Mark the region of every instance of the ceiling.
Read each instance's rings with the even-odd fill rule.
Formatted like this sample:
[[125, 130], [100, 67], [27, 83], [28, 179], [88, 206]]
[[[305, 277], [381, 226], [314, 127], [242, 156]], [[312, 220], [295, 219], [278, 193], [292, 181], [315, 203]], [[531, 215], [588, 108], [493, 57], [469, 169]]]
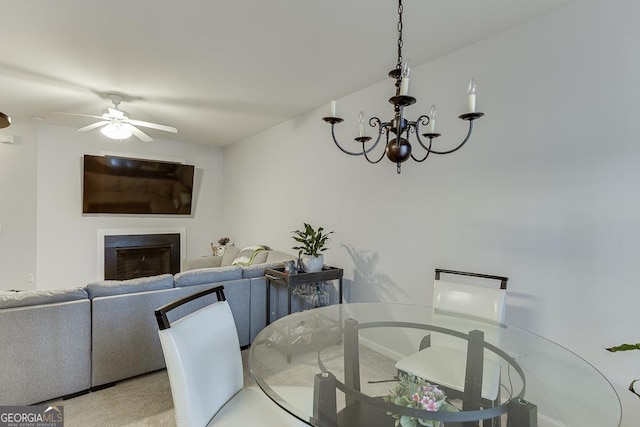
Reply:
[[[12, 116], [14, 123], [42, 122], [80, 128], [91, 123], [94, 119], [51, 113], [51, 111], [98, 115], [111, 104], [107, 97], [109, 93], [123, 94], [124, 100], [120, 107], [136, 119], [178, 127], [178, 135], [149, 130], [151, 137], [222, 146], [231, 144], [339, 98], [384, 80], [388, 71], [395, 66], [397, 51], [397, 2], [393, 0], [179, 0], [3, 0], [0, 57], [0, 111]], [[413, 66], [422, 64], [559, 7], [572, 0], [404, 0], [404, 38], [403, 57], [411, 59]]]

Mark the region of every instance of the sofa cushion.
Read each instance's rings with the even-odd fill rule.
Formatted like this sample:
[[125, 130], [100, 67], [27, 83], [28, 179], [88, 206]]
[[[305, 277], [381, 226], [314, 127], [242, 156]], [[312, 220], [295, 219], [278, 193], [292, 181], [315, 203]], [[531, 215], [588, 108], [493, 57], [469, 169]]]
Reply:
[[0, 309], [48, 304], [63, 302], [86, 299], [88, 298], [87, 292], [82, 288], [75, 288], [71, 289], [43, 290], [34, 290], [15, 292], [0, 292]]
[[181, 287], [199, 285], [203, 284], [220, 282], [224, 281], [242, 279], [242, 268], [238, 266], [225, 266], [227, 267], [209, 268], [205, 268], [187, 271], [176, 274], [174, 278], [176, 287]]
[[232, 265], [233, 260], [234, 260], [240, 251], [239, 247], [233, 246], [227, 246], [224, 253], [222, 257], [221, 266], [223, 267]]
[[[255, 246], [250, 246], [242, 249], [233, 261], [232, 265], [246, 266], [265, 262], [267, 257], [266, 254], [266, 247], [261, 245], [257, 245]], [[259, 255], [261, 255], [258, 260], [255, 258]], [[260, 254], [264, 252], [264, 256]]]
[[275, 250], [270, 250], [268, 254], [267, 258], [265, 262], [268, 263], [275, 263], [277, 262], [282, 263], [285, 261], [291, 260], [295, 260], [296, 258], [295, 256], [287, 253]]
[[174, 279], [172, 274], [164, 274], [156, 276], [146, 277], [120, 281], [118, 280], [109, 280], [93, 282], [87, 285], [87, 291], [91, 299], [98, 297], [150, 291], [165, 289], [170, 289], [174, 287]]
[[257, 264], [261, 264], [266, 262], [268, 255], [268, 250], [263, 250], [265, 251], [260, 251], [256, 253], [253, 260], [252, 265]]

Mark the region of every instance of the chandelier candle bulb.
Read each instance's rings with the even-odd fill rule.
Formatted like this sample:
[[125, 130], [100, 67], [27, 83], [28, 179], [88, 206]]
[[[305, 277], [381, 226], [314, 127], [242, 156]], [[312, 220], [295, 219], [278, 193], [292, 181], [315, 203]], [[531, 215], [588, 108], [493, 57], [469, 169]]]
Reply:
[[408, 60], [404, 63], [402, 71], [402, 77], [400, 91], [399, 95], [407, 95], [408, 93], [409, 84], [410, 78], [410, 61]]
[[336, 101], [331, 101], [330, 104], [330, 117], [336, 117]]
[[476, 111], [476, 94], [477, 86], [474, 78], [470, 78], [472, 79], [469, 81], [467, 90], [468, 96], [468, 112], [471, 113], [475, 113]]
[[401, 82], [400, 95], [407, 95], [408, 93], [409, 82], [409, 78], [405, 78], [407, 77], [403, 78]]
[[428, 130], [427, 128], [428, 133], [435, 133], [435, 119], [437, 114], [437, 110], [435, 105], [431, 105], [429, 112], [429, 117]]
[[361, 137], [365, 136], [364, 117], [364, 112], [362, 111], [360, 111], [359, 116], [359, 137]]

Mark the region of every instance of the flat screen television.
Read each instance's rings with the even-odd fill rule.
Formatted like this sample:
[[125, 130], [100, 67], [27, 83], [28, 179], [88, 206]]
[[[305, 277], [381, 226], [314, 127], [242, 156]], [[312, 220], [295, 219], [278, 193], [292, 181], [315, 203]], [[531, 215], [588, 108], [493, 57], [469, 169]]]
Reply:
[[190, 215], [192, 207], [194, 174], [195, 166], [177, 163], [112, 156], [84, 155], [83, 180], [83, 214], [130, 214], [153, 215]]

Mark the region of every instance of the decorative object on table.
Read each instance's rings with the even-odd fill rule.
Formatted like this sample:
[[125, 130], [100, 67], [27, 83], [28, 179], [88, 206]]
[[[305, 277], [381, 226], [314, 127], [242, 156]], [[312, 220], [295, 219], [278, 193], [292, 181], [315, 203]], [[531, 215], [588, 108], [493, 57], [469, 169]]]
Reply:
[[212, 252], [213, 257], [218, 255], [218, 249], [217, 245], [216, 245], [212, 242], [210, 243]]
[[290, 260], [284, 262], [284, 267], [285, 273], [290, 274], [297, 274], [298, 272], [298, 268], [296, 264], [296, 261], [292, 260]]
[[228, 237], [223, 237], [218, 240], [218, 244], [216, 254], [219, 256], [223, 256], [226, 249], [226, 246], [229, 244], [230, 240]]
[[[607, 351], [612, 352], [616, 352], [634, 350], [640, 350], [640, 343], [632, 344], [626, 344], [626, 343], [617, 346], [606, 348]], [[636, 383], [640, 388], [640, 379], [635, 379], [631, 381], [628, 390], [639, 397], [640, 397], [640, 391], [636, 391]]]
[[292, 249], [299, 250], [299, 259], [305, 272], [316, 272], [321, 271], [324, 264], [324, 257], [321, 252], [327, 250], [326, 243], [330, 240], [329, 235], [333, 234], [333, 231], [324, 233], [324, 227], [320, 227], [316, 230], [309, 223], [304, 223], [304, 230], [296, 230], [292, 231], [293, 235], [293, 239], [302, 245], [292, 247]]
[[[401, 173], [401, 164], [410, 158], [418, 162], [424, 162], [430, 153], [441, 155], [455, 152], [463, 146], [470, 137], [473, 129], [473, 121], [482, 117], [484, 113], [476, 112], [476, 84], [473, 77], [469, 83], [467, 89], [468, 96], [467, 100], [468, 112], [458, 116], [463, 120], [469, 121], [469, 129], [466, 137], [457, 147], [448, 150], [438, 151], [432, 149], [432, 140], [442, 135], [435, 132], [435, 124], [436, 108], [433, 104], [428, 115], [421, 115], [414, 121], [409, 121], [404, 118], [404, 108], [416, 103], [416, 98], [408, 95], [408, 91], [410, 72], [410, 64], [408, 60], [403, 62], [402, 52], [403, 42], [403, 23], [402, 19], [403, 9], [402, 0], [398, 0], [398, 7], [399, 21], [397, 25], [398, 35], [397, 66], [387, 74], [395, 81], [395, 95], [388, 100], [394, 107], [394, 118], [388, 122], [383, 122], [377, 117], [369, 118], [370, 127], [378, 127], [378, 133], [376, 141], [369, 148], [364, 145], [373, 138], [365, 135], [364, 113], [360, 111], [359, 126], [359, 136], [354, 140], [362, 145], [362, 149], [357, 151], [351, 151], [342, 147], [336, 140], [334, 126], [344, 120], [336, 114], [336, 101], [331, 101], [330, 115], [322, 119], [331, 125], [331, 133], [334, 142], [339, 149], [346, 154], [354, 156], [364, 156], [369, 163], [375, 164], [381, 161], [385, 154], [392, 162], [396, 163], [397, 173]], [[422, 158], [414, 157], [409, 139], [411, 133], [415, 133], [417, 141], [426, 152]], [[372, 159], [368, 155], [379, 143], [383, 134], [386, 134], [386, 147], [379, 157]], [[426, 133], [420, 133], [420, 125], [427, 126]], [[420, 135], [429, 140], [423, 142]]]
[[[436, 411], [459, 412], [458, 408], [447, 402], [445, 393], [435, 385], [431, 384], [421, 377], [399, 373], [399, 383], [392, 389], [388, 395], [383, 397], [383, 401], [395, 404], [399, 406], [430, 411]], [[395, 419], [395, 427], [415, 427], [419, 426], [440, 427], [443, 425], [440, 421], [436, 421], [419, 419], [408, 416], [389, 413]]]

